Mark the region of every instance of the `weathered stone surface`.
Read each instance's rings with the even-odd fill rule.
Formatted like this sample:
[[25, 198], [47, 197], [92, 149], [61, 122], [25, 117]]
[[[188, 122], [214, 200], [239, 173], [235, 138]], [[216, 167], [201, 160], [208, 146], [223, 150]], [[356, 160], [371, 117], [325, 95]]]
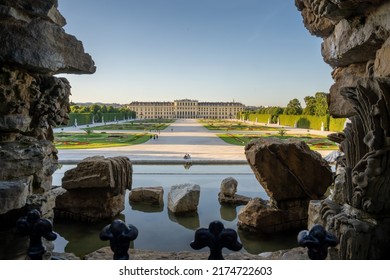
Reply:
[[337, 138], [345, 155], [337, 161], [336, 175], [334, 184], [327, 199], [311, 203], [309, 209], [309, 225], [316, 223], [321, 224], [329, 231], [336, 235], [340, 241], [339, 246], [329, 251], [331, 258], [342, 259], [388, 259], [390, 248], [387, 236], [390, 236], [390, 221], [388, 217], [390, 192], [388, 187], [389, 175], [389, 119], [390, 70], [389, 66], [390, 54], [389, 47], [390, 41], [390, 1], [386, 0], [367, 1], [355, 0], [338, 1], [334, 0], [297, 0], [296, 4], [301, 11], [306, 23], [315, 17], [316, 21], [311, 25], [305, 24], [311, 33], [315, 28], [325, 30], [327, 25], [318, 26], [314, 24], [331, 19], [336, 26], [329, 34], [317, 32], [316, 34], [324, 38], [322, 53], [326, 62], [337, 69], [332, 73], [336, 83], [332, 86], [330, 96], [330, 113], [334, 116], [349, 116], [349, 122], [344, 130], [344, 137]]
[[267, 234], [271, 234], [277, 232], [289, 231], [305, 227], [307, 223], [307, 212], [309, 200], [304, 201], [284, 202], [283, 208], [280, 209], [275, 207], [268, 201], [263, 200], [260, 198], [255, 198], [250, 200], [248, 204], [239, 211], [238, 218], [238, 228], [254, 232], [259, 232]]
[[390, 36], [377, 52], [375, 60], [374, 69], [374, 73], [375, 77], [390, 77], [390, 63], [389, 65], [390, 57]]
[[0, 181], [0, 214], [4, 214], [11, 210], [22, 208], [26, 203], [28, 196], [32, 190], [32, 177], [22, 180], [4, 181]]
[[322, 197], [327, 189], [332, 184], [332, 173], [330, 167], [320, 154], [312, 150], [302, 141], [293, 140], [283, 141], [276, 138], [266, 138], [256, 141], [250, 142], [245, 148], [245, 152], [248, 162], [255, 174], [257, 179], [271, 198], [278, 202], [285, 200], [302, 199], [317, 199]]
[[248, 203], [251, 198], [241, 195], [236, 194], [237, 190], [238, 183], [237, 180], [232, 177], [227, 177], [229, 178], [226, 178], [221, 182], [220, 191], [218, 195], [218, 201], [223, 204], [242, 205], [244, 205]]
[[106, 158], [97, 156], [84, 159], [78, 164], [76, 168], [69, 170], [64, 174], [63, 181], [63, 188], [67, 190], [65, 194], [57, 197], [55, 210], [56, 215], [66, 218], [81, 220], [92, 221], [115, 216], [124, 210], [124, 199], [126, 189], [131, 189], [132, 179], [132, 166], [130, 160], [126, 157], [120, 157]]
[[58, 9], [58, 0], [35, 1], [27, 0], [0, 0], [0, 13], [1, 17], [6, 18], [13, 18], [24, 21], [28, 22], [35, 18], [43, 18], [63, 27], [66, 23], [65, 18], [59, 13]]
[[276, 138], [267, 138], [256, 141], [252, 141], [245, 147], [245, 151], [247, 159], [258, 180], [265, 190], [270, 198], [270, 201], [264, 201], [260, 199], [252, 199], [245, 207], [240, 210], [238, 217], [238, 224], [240, 228], [247, 230], [268, 233], [287, 231], [304, 227], [307, 222], [307, 211], [310, 199], [317, 199], [322, 198], [325, 192], [332, 182], [332, 173], [328, 164], [318, 153], [311, 151], [309, 147], [302, 141], [282, 141]]
[[346, 87], [351, 87], [356, 86], [358, 80], [368, 75], [367, 69], [368, 67], [367, 63], [363, 63], [361, 64], [352, 64], [347, 67], [338, 67], [333, 71], [332, 76], [335, 82], [330, 88], [329, 113], [334, 117], [348, 117], [356, 115], [351, 103], [341, 95], [341, 90]]
[[62, 195], [57, 197], [56, 201], [55, 214], [56, 217], [60, 217], [65, 219], [92, 222], [102, 219], [114, 217], [124, 210], [124, 194], [113, 195], [103, 189], [98, 188], [94, 189], [90, 188], [91, 189], [74, 189]]
[[66, 79], [39, 75], [32, 75], [23, 71], [3, 67], [0, 70], [0, 130], [8, 134], [2, 135], [0, 140], [4, 141], [15, 140], [11, 138], [13, 134], [22, 134], [34, 137], [40, 139], [47, 139], [53, 141], [52, 126], [56, 126], [61, 124], [65, 124], [68, 122], [70, 86]]
[[305, 27], [309, 30], [311, 34], [322, 37], [325, 37], [330, 35], [334, 28], [335, 24], [333, 21], [320, 15], [320, 9], [318, 1], [295, 0], [295, 4], [299, 10], [302, 14]]
[[76, 168], [71, 169], [65, 172], [62, 181], [62, 187], [68, 190], [90, 188], [103, 188], [111, 190], [113, 192], [121, 193], [125, 189], [131, 189], [132, 181], [132, 165], [130, 161], [127, 157], [119, 157], [105, 158], [101, 156], [95, 156], [86, 158], [77, 164]]
[[219, 194], [218, 199], [219, 203], [223, 204], [240, 205], [245, 205], [252, 199], [249, 197], [245, 196], [237, 194], [236, 193], [233, 197], [229, 197], [223, 196]]
[[232, 177], [227, 177], [229, 178], [225, 178], [221, 183], [220, 189], [220, 193], [224, 196], [229, 197], [233, 197], [237, 191], [237, 188], [238, 184], [237, 180]]
[[65, 23], [65, 21], [56, 8], [56, 1], [43, 1], [19, 0], [17, 1], [3, 1], [0, 4], [0, 16], [3, 20], [0, 26], [0, 37], [2, 41], [8, 43], [0, 45], [0, 63], [4, 65], [13, 66], [26, 69], [33, 72], [45, 74], [66, 73], [73, 73], [77, 74], [86, 73], [94, 73], [96, 69], [90, 55], [85, 53], [82, 43], [73, 36], [66, 34], [62, 27]]
[[168, 207], [169, 211], [177, 214], [197, 211], [199, 201], [200, 193], [200, 186], [195, 184], [184, 184], [180, 185], [176, 185], [172, 186], [168, 195]]
[[162, 205], [163, 203], [163, 198], [164, 192], [163, 187], [159, 186], [160, 187], [143, 187], [133, 188], [129, 194], [129, 200], [132, 202], [145, 202], [150, 203], [154, 205]]
[[[237, 252], [224, 254], [224, 258], [228, 260], [308, 260], [307, 254], [305, 248], [294, 248], [292, 249], [264, 253], [257, 255], [247, 253]], [[150, 251], [133, 249], [129, 249], [130, 259], [137, 260], [205, 260], [209, 257], [209, 252], [188, 252], [184, 251], [180, 252], [170, 252]], [[110, 247], [105, 247], [85, 256], [84, 260], [112, 260], [113, 254]]]
[[[70, 87], [69, 82], [65, 79], [51, 76], [56, 73], [93, 73], [95, 69], [94, 63], [89, 55], [84, 52], [82, 43], [72, 36], [65, 33], [63, 27], [67, 23], [57, 9], [58, 5], [57, 0], [0, 0], [0, 85], [0, 180], [3, 188], [0, 209], [0, 222], [6, 229], [5, 235], [12, 231], [18, 218], [28, 209], [34, 208], [40, 210], [43, 218], [53, 218], [53, 210], [55, 198], [58, 194], [57, 190], [52, 190], [52, 175], [57, 167], [57, 151], [52, 142], [54, 140], [52, 127], [61, 124], [66, 124], [68, 120]], [[14, 182], [28, 182], [29, 187], [25, 188]], [[6, 244], [5, 247], [13, 249], [13, 244]], [[15, 243], [18, 248], [18, 241], [8, 239]], [[7, 251], [6, 255], [13, 256]]]
[[34, 179], [32, 183], [33, 187], [38, 191], [46, 190], [47, 192], [51, 187], [51, 181], [48, 185], [47, 182], [51, 180], [51, 176], [57, 168], [57, 161], [56, 150], [51, 142], [46, 140], [36, 140], [35, 138], [22, 136], [24, 137], [19, 137], [17, 141], [1, 143], [0, 156], [0, 162], [2, 163], [2, 167], [0, 170], [0, 180], [14, 180], [20, 178], [26, 178], [32, 175]]

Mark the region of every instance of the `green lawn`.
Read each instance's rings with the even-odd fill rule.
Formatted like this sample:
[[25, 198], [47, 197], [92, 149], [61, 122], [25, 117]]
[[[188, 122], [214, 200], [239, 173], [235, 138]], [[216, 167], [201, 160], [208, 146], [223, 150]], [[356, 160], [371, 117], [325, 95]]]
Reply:
[[200, 123], [202, 123], [204, 127], [210, 130], [223, 130], [227, 131], [232, 130], [241, 131], [239, 130], [246, 131], [276, 131], [281, 130], [278, 128], [261, 125], [253, 125], [242, 122], [236, 121], [214, 120], [199, 120]]
[[251, 141], [258, 138], [263, 137], [273, 137], [278, 138], [283, 140], [288, 139], [294, 138], [300, 140], [305, 141], [311, 149], [316, 150], [337, 150], [338, 148], [336, 144], [325, 137], [317, 136], [290, 135], [285, 136], [273, 135], [260, 135], [238, 134], [218, 134], [217, 136], [227, 143], [235, 145], [239, 145], [244, 146]]
[[124, 134], [126, 133], [115, 134], [113, 133], [66, 133], [62, 132], [60, 133], [56, 133], [55, 136], [54, 143], [57, 149], [81, 149], [104, 148], [113, 147], [134, 145], [144, 143], [150, 139], [150, 134], [148, 133]]

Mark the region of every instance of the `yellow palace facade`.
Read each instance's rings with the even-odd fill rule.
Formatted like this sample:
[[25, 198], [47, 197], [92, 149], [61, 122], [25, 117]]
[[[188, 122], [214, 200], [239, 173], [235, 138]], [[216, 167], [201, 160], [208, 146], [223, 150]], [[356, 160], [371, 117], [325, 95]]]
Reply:
[[184, 119], [198, 119], [202, 118], [209, 119], [229, 119], [236, 118], [237, 114], [243, 111], [246, 107], [242, 103], [234, 102], [199, 102], [198, 100], [183, 99], [179, 100], [176, 100], [172, 102], [139, 102], [137, 101], [129, 103], [128, 108], [136, 113], [136, 118], [147, 119], [163, 118]]

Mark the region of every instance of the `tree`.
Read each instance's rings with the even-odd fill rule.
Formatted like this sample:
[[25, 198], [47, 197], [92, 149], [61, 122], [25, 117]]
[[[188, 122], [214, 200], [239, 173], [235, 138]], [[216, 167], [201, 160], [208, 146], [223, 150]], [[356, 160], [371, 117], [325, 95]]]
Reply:
[[328, 109], [327, 94], [322, 92], [317, 92], [315, 95], [315, 102], [316, 106], [315, 113], [316, 116], [326, 116], [328, 113]]
[[306, 106], [303, 110], [303, 114], [306, 115], [315, 115], [316, 107], [316, 101], [315, 97], [311, 96], [306, 96], [304, 99]]
[[302, 108], [300, 103], [298, 99], [294, 98], [295, 99], [290, 100], [285, 109], [284, 112], [285, 115], [298, 115], [302, 114]]

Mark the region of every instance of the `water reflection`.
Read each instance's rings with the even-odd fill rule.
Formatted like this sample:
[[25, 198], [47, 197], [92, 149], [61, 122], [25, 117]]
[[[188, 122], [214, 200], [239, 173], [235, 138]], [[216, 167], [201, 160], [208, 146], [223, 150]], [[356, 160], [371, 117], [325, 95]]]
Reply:
[[223, 220], [233, 222], [237, 217], [237, 207], [233, 205], [221, 205], [220, 208], [220, 215]]
[[192, 230], [196, 230], [200, 227], [200, 223], [199, 214], [196, 212], [189, 213], [178, 215], [168, 210], [168, 214], [169, 220], [182, 226], [185, 228]]
[[[120, 219], [137, 227], [139, 231], [138, 237], [134, 242], [134, 248], [144, 250], [177, 251], [194, 251], [189, 245], [193, 239], [195, 230], [202, 227], [207, 228], [210, 222], [216, 220], [221, 220], [226, 228], [237, 229], [237, 213], [243, 206], [220, 205], [218, 201], [218, 194], [221, 182], [225, 178], [232, 176], [238, 181], [238, 192], [243, 195], [251, 197], [260, 197], [264, 199], [268, 199], [267, 195], [258, 182], [249, 166], [243, 165], [212, 166], [200, 165], [192, 165], [190, 169], [184, 169], [182, 165], [172, 166], [173, 165], [157, 166], [147, 165], [143, 166], [133, 165], [133, 187], [154, 186], [162, 186], [164, 190], [164, 201], [166, 202], [170, 186], [187, 183], [198, 184], [201, 188], [198, 212], [192, 216], [178, 216], [168, 212], [167, 207], [147, 204], [126, 202]], [[99, 239], [99, 234], [103, 227], [112, 221], [107, 221], [91, 224], [54, 220], [54, 230], [61, 236], [55, 242], [55, 252], [71, 252], [81, 257], [102, 247], [109, 245]], [[262, 252], [296, 247], [296, 234], [276, 235], [269, 237], [238, 231], [240, 240], [244, 246], [243, 250], [257, 255]], [[63, 174], [60, 170], [54, 180], [58, 186]], [[127, 200], [129, 194], [127, 190], [126, 195]]]
[[129, 205], [131, 206], [131, 210], [136, 211], [138, 211], [146, 213], [154, 213], [163, 212], [164, 208], [164, 204], [159, 205], [155, 205], [150, 203], [144, 202], [133, 202], [129, 200]]

